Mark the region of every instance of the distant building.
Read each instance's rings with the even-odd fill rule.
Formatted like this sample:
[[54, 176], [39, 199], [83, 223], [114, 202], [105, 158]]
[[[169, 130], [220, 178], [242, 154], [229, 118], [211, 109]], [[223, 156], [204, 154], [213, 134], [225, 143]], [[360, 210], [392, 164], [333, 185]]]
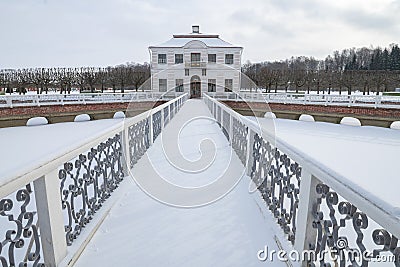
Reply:
[[174, 90], [180, 92], [189, 92], [191, 97], [200, 97], [202, 92], [229, 91], [238, 91], [240, 88], [240, 78], [242, 47], [233, 45], [219, 38], [219, 35], [200, 33], [199, 26], [192, 26], [192, 32], [188, 34], [174, 35], [172, 39], [159, 45], [149, 47], [152, 79], [152, 90], [163, 92]]

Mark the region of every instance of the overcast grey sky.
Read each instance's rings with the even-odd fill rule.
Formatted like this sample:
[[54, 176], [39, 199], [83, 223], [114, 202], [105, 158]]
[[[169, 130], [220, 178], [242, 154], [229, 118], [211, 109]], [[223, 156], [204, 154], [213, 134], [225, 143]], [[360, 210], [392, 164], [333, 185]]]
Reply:
[[400, 31], [400, 0], [246, 0], [231, 0], [227, 1], [207, 0], [171, 0], [167, 1], [155, 0], [0, 0], [0, 23], [1, 27], [0, 44], [0, 68], [48, 67], [59, 66], [104, 66], [130, 62], [149, 62], [148, 46], [159, 44], [171, 38], [173, 33], [185, 33], [190, 32], [192, 24], [199, 24], [201, 33], [218, 33], [222, 39], [244, 47], [243, 62], [249, 60], [253, 62], [269, 60], [278, 60], [301, 55], [323, 58], [334, 51], [352, 47], [387, 46], [391, 43], [399, 43]]

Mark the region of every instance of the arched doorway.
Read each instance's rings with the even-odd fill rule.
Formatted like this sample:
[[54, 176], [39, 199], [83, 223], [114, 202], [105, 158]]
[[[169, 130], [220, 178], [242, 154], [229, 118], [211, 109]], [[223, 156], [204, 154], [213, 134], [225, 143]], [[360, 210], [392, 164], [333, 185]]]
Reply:
[[190, 84], [190, 97], [193, 98], [197, 98], [201, 97], [201, 80], [199, 76], [195, 75], [191, 77]]

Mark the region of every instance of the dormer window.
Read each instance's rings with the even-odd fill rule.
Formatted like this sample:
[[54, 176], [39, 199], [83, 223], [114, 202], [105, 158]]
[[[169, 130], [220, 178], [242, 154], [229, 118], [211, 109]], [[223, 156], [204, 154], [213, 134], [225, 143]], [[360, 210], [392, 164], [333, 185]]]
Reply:
[[198, 35], [199, 31], [199, 26], [197, 25], [193, 25], [192, 28], [192, 33], [197, 33]]

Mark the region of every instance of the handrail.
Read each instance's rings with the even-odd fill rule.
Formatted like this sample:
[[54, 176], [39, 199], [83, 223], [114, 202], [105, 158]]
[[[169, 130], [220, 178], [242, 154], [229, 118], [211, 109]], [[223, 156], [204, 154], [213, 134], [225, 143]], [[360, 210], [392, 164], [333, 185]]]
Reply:
[[[316, 208], [322, 205], [320, 201], [326, 201], [330, 203], [326, 209], [332, 212], [339, 201], [334, 199], [343, 199], [335, 213], [348, 213], [347, 220], [352, 219], [357, 220], [357, 225], [362, 222], [361, 227], [367, 228], [369, 218], [384, 229], [375, 229], [372, 234], [374, 241], [379, 243], [374, 235], [381, 234], [397, 243], [396, 237], [400, 237], [400, 218], [398, 214], [399, 208], [395, 207], [376, 196], [374, 197], [360, 186], [300, 151], [274, 135], [267, 129], [244, 117], [227, 106], [204, 93], [204, 99], [211, 111], [222, 128], [226, 125], [224, 116], [220, 116], [221, 110], [228, 115], [231, 122], [236, 120], [242, 123], [230, 123], [230, 129], [223, 129], [223, 132], [233, 133], [228, 139], [240, 159], [246, 152], [244, 164], [248, 174], [253, 179], [270, 209], [294, 246], [299, 251], [328, 241], [316, 234], [314, 227], [321, 227], [319, 232], [337, 243], [339, 237], [337, 231], [342, 225], [331, 217], [320, 217], [316, 215]], [[274, 185], [286, 188], [279, 196], [274, 196]], [[239, 138], [242, 143], [238, 147], [235, 138], [237, 133], [246, 133]], [[288, 207], [280, 206], [284, 201], [293, 203]], [[331, 247], [338, 244], [330, 243], [325, 245]], [[393, 244], [392, 253], [398, 244]], [[323, 228], [326, 223], [331, 228]], [[268, 163], [271, 169], [272, 173], [268, 171]], [[265, 170], [262, 176], [260, 169]], [[384, 241], [390, 243], [389, 239]], [[242, 147], [247, 147], [247, 151]]]

